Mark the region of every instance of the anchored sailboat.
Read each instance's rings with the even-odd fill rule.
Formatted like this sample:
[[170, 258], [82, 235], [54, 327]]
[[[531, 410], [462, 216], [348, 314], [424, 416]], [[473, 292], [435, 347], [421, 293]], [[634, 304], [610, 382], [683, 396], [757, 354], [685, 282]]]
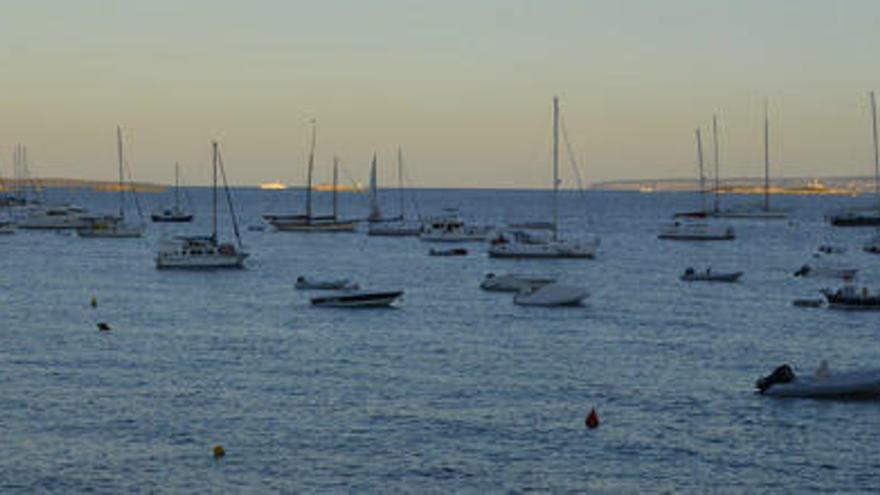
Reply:
[[872, 124], [872, 131], [874, 158], [874, 190], [877, 203], [874, 207], [862, 209], [855, 209], [832, 215], [828, 219], [833, 226], [846, 227], [880, 226], [880, 152], [878, 152], [878, 140], [877, 113], [875, 95], [871, 90], [870, 97]]
[[[189, 269], [243, 268], [244, 260], [250, 255], [244, 252], [230, 193], [227, 185], [218, 143], [215, 140], [212, 144], [213, 183], [212, 192], [212, 231], [210, 236], [179, 236], [162, 240], [156, 260], [156, 267], [160, 269], [172, 268]], [[217, 224], [217, 183], [218, 169], [223, 174], [224, 189], [236, 239], [236, 244], [219, 242]]]
[[122, 134], [121, 128], [117, 126], [118, 178], [119, 208], [117, 216], [108, 215], [92, 219], [84, 226], [77, 229], [77, 233], [80, 237], [89, 238], [135, 238], [143, 236], [144, 228], [143, 224], [133, 224], [126, 221], [125, 216], [125, 193], [127, 188], [124, 183], [124, 156]]
[[[403, 177], [403, 166], [402, 149], [398, 147], [398, 188], [400, 207], [400, 215], [392, 218], [382, 218], [380, 213], [377, 220], [371, 220], [368, 226], [368, 235], [373, 236], [416, 236], [420, 235], [422, 228], [422, 222], [414, 220], [407, 221], [406, 219]], [[371, 182], [370, 186], [371, 196], [371, 217], [374, 210], [378, 212], [378, 206], [376, 182], [376, 158], [374, 154], [371, 170]]]
[[180, 205], [179, 166], [176, 162], [175, 165], [174, 203], [170, 208], [166, 208], [155, 212], [151, 215], [152, 222], [174, 222], [178, 223], [191, 222], [194, 215], [183, 210]]
[[558, 97], [553, 97], [553, 142], [552, 146], [553, 180], [553, 190], [552, 201], [553, 219], [550, 238], [535, 235], [525, 230], [510, 230], [502, 232], [490, 242], [488, 253], [490, 257], [505, 258], [594, 258], [598, 247], [600, 238], [596, 237], [586, 241], [563, 240], [559, 234], [559, 207], [558, 203], [559, 183], [559, 104]]

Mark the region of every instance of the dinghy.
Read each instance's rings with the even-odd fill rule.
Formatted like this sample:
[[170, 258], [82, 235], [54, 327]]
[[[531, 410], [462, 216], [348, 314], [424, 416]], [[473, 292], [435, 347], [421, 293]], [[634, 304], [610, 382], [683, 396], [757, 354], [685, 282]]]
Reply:
[[689, 266], [679, 278], [683, 281], [692, 282], [696, 281], [717, 282], [723, 282], [730, 283], [737, 282], [744, 272], [712, 272], [710, 267], [703, 271], [697, 271], [693, 268]]
[[298, 276], [294, 287], [298, 290], [355, 290], [359, 288], [358, 284], [350, 282], [350, 279], [336, 279], [326, 280], [314, 279], [303, 276]]
[[514, 274], [495, 275], [494, 273], [488, 273], [479, 286], [484, 290], [498, 292], [519, 292], [539, 287], [556, 282], [556, 279], [548, 277], [543, 277]]
[[518, 293], [514, 298], [514, 303], [518, 305], [535, 306], [567, 306], [580, 305], [584, 299], [589, 295], [585, 289], [578, 287], [564, 285], [556, 283], [552, 283], [535, 288], [528, 288]]
[[318, 307], [359, 308], [371, 308], [388, 307], [398, 298], [403, 295], [403, 291], [345, 291], [337, 294], [321, 297], [311, 299], [311, 305]]
[[837, 373], [830, 373], [825, 362], [813, 376], [800, 376], [795, 374], [788, 365], [782, 365], [769, 375], [758, 380], [755, 385], [761, 395], [796, 398], [841, 398], [874, 397], [880, 396], [880, 369], [861, 370]]

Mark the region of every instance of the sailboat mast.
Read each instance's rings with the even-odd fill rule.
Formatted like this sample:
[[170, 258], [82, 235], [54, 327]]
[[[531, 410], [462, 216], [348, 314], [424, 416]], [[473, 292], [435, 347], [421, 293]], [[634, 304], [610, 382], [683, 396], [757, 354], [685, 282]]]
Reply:
[[122, 134], [121, 127], [117, 125], [117, 141], [118, 163], [118, 172], [119, 208], [119, 216], [120, 220], [124, 218], [124, 201], [125, 193], [123, 183], [123, 162], [124, 164]]
[[217, 182], [218, 160], [218, 145], [217, 141], [212, 141], [212, 146], [213, 152], [212, 156], [213, 170], [212, 197], [212, 238], [216, 243], [217, 237]]
[[873, 145], [874, 153], [874, 166], [875, 172], [874, 176], [875, 194], [878, 200], [878, 208], [880, 208], [880, 154], [878, 154], [878, 138], [877, 117], [877, 113], [875, 95], [871, 90], [870, 95], [872, 114]]
[[333, 158], [332, 197], [332, 211], [333, 219], [336, 220], [337, 216], [338, 201], [337, 196], [338, 172], [338, 157], [334, 156]]
[[719, 190], [720, 186], [719, 167], [719, 148], [717, 126], [717, 115], [713, 114], [712, 126], [713, 134], [714, 160], [715, 173], [714, 182], [714, 212], [720, 212]]
[[553, 173], [553, 239], [558, 240], [558, 189], [559, 185], [558, 172], [558, 158], [559, 154], [558, 150], [559, 126], [559, 108], [558, 97], [554, 95], [553, 102], [553, 138], [552, 151]]
[[404, 197], [403, 172], [403, 167], [402, 150], [399, 145], [397, 152], [398, 164], [398, 177], [399, 191], [400, 211], [401, 221], [404, 217], [405, 202]]
[[767, 101], [765, 101], [764, 108], [764, 210], [769, 212], [769, 191], [770, 187], [769, 178], [769, 114]]
[[700, 127], [695, 130], [697, 146], [697, 155], [699, 174], [699, 183], [702, 211], [706, 212], [705, 180], [702, 141]]
[[175, 211], [179, 211], [179, 165], [177, 161], [175, 164]]
[[312, 203], [311, 199], [312, 182], [312, 178], [314, 162], [314, 158], [316, 139], [316, 122], [313, 118], [312, 123], [312, 132], [310, 149], [308, 161], [306, 197], [306, 203], [305, 207], [306, 211], [306, 216], [309, 220], [312, 216]]
[[377, 177], [377, 156], [375, 152], [371, 160], [370, 176], [370, 181], [369, 186], [370, 192], [369, 194], [371, 203], [370, 208], [369, 220], [373, 221], [377, 221], [381, 219], [381, 214], [378, 202]]

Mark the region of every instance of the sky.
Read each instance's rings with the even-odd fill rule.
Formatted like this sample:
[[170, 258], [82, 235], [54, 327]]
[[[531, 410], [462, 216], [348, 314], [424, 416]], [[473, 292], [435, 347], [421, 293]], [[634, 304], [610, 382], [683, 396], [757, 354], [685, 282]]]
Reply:
[[[39, 176], [115, 179], [115, 127], [121, 124], [130, 142], [127, 155], [136, 180], [172, 182], [174, 162], [181, 162], [187, 184], [208, 183], [211, 139], [219, 140], [231, 181], [243, 185], [279, 180], [289, 184], [303, 184], [311, 120], [317, 121], [316, 178], [329, 181], [333, 155], [340, 157], [346, 179], [366, 182], [372, 153], [379, 153], [380, 183], [394, 185], [396, 148], [402, 146], [409, 184], [420, 187], [550, 187], [551, 98], [558, 94], [566, 128], [585, 181], [696, 176], [694, 129], [703, 126], [705, 135], [713, 113], [719, 114], [722, 176], [758, 176], [763, 173], [763, 105], [770, 103], [772, 174], [782, 176], [869, 175], [873, 169], [868, 91], [880, 88], [880, 1], [805, 0], [527, 1], [512, 0], [230, 1], [0, 0], [0, 174], [9, 175], [14, 144], [27, 144], [32, 172]], [[563, 180], [572, 185], [567, 158]]]

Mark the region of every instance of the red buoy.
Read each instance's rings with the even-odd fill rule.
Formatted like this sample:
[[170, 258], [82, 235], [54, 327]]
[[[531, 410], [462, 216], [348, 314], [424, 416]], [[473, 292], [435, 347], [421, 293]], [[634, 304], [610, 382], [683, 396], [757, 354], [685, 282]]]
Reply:
[[585, 423], [586, 427], [591, 429], [599, 427], [599, 420], [598, 415], [595, 408], [591, 408], [591, 410], [587, 417], [586, 416]]

